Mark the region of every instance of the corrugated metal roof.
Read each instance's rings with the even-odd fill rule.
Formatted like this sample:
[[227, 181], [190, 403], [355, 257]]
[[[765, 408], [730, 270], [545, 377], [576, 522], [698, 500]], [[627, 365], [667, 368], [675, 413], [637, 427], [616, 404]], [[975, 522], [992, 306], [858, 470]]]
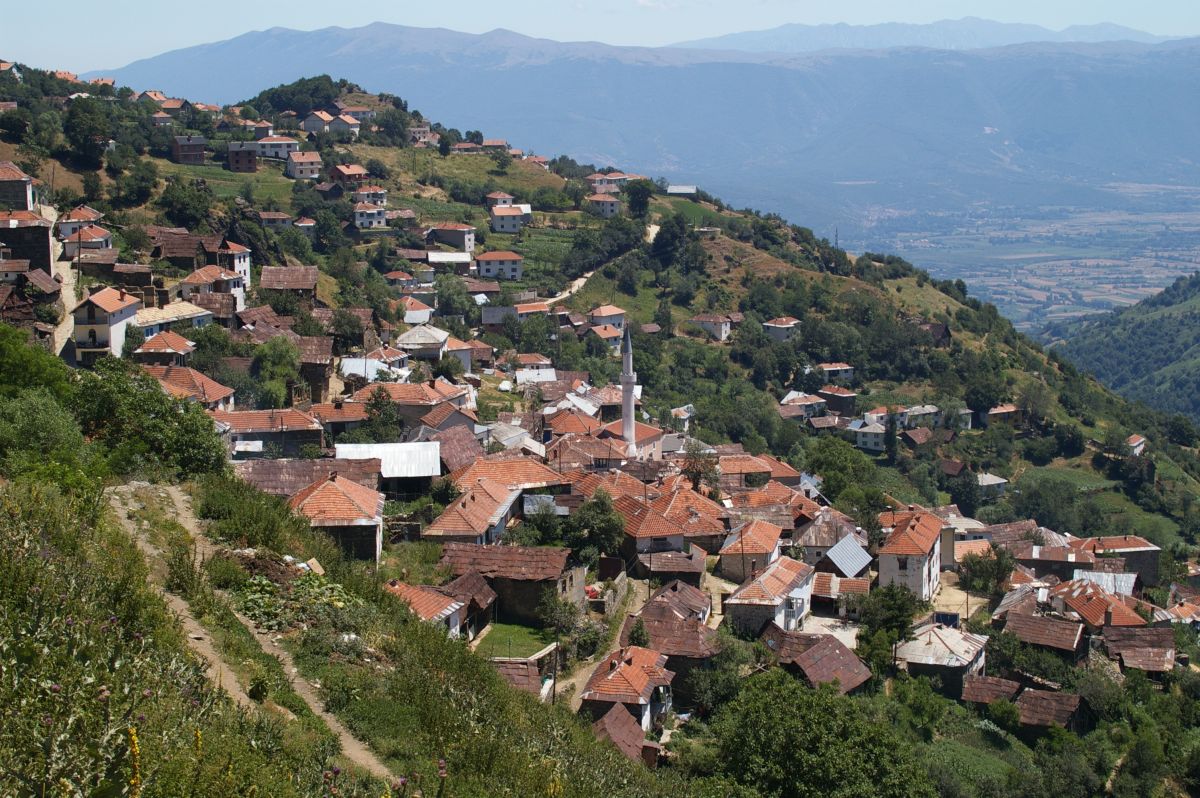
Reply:
[[827, 551], [826, 555], [844, 577], [856, 577], [871, 564], [871, 556], [858, 542], [853, 535], [847, 535]]
[[381, 475], [384, 479], [404, 478], [436, 477], [441, 475], [440, 442], [430, 441], [426, 442], [369, 444], [336, 444], [335, 449], [337, 458], [354, 459], [379, 459], [381, 463]]
[[1122, 595], [1133, 596], [1137, 577], [1137, 573], [1114, 573], [1077, 569], [1073, 572], [1073, 580], [1089, 582], [1098, 586], [1109, 592]]

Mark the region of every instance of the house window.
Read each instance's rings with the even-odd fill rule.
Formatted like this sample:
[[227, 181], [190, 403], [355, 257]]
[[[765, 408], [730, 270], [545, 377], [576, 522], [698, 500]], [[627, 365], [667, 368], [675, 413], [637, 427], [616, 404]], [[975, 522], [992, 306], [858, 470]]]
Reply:
[[908, 557], [897, 557], [897, 567], [900, 572], [907, 572], [908, 568]]

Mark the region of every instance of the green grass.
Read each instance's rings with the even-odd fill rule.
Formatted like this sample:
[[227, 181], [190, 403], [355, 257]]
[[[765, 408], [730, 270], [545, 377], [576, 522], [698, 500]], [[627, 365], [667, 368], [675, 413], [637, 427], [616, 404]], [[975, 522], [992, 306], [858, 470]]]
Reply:
[[290, 207], [293, 181], [283, 176], [283, 164], [260, 160], [260, 169], [254, 173], [233, 173], [214, 163], [199, 166], [178, 164], [162, 159], [152, 158], [163, 177], [180, 176], [189, 179], [204, 179], [217, 199], [229, 199], [240, 195], [243, 186], [248, 182], [253, 184], [256, 204], [268, 199], [276, 200], [284, 208]]
[[1104, 490], [1116, 486], [1116, 482], [1104, 478], [1094, 471], [1079, 466], [1061, 465], [1029, 468], [1026, 474], [1038, 477], [1051, 477], [1061, 479], [1069, 482], [1081, 491], [1087, 491]]
[[490, 630], [476, 648], [475, 653], [483, 658], [502, 657], [528, 657], [540, 651], [555, 640], [553, 636], [545, 630], [520, 625], [492, 622]]
[[659, 210], [672, 211], [683, 216], [686, 221], [690, 224], [702, 226], [715, 226], [721, 219], [721, 214], [694, 201], [685, 198], [673, 197], [663, 198], [656, 198], [655, 204]]
[[1160, 547], [1169, 547], [1182, 543], [1178, 524], [1168, 518], [1150, 513], [1137, 506], [1124, 494], [1113, 492], [1107, 492], [1096, 495], [1095, 500], [1100, 510], [1113, 528], [1122, 529], [1125, 533], [1144, 537]]
[[456, 155], [443, 158], [435, 150], [383, 148], [356, 144], [350, 149], [362, 163], [375, 157], [402, 174], [392, 180], [407, 188], [416, 181], [432, 175], [455, 180], [480, 184], [492, 183], [500, 190], [511, 192], [532, 191], [544, 187], [559, 189], [566, 184], [562, 178], [534, 165], [515, 160], [504, 174], [494, 174], [495, 164], [487, 155]]
[[[648, 323], [652, 320], [659, 303], [656, 289], [651, 284], [644, 282], [639, 285], [637, 296], [631, 296], [617, 289], [614, 281], [597, 271], [569, 301], [570, 307], [583, 313], [603, 304], [613, 304], [625, 310], [630, 318], [639, 323]], [[689, 309], [672, 306], [672, 313], [675, 324], [691, 316]]]
[[381, 580], [401, 579], [411, 584], [440, 584], [446, 581], [450, 576], [446, 569], [439, 568], [438, 564], [441, 554], [441, 545], [430, 541], [412, 541], [399, 543], [386, 547], [380, 571]]

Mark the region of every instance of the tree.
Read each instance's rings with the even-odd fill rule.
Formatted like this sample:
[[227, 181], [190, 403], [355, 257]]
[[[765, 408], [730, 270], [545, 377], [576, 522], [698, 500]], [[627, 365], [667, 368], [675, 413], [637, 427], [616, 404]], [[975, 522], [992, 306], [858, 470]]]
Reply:
[[441, 135], [438, 144], [438, 151], [440, 156], [444, 158], [450, 155], [452, 148], [452, 144], [448, 136], [444, 135]]
[[681, 467], [681, 473], [691, 481], [693, 490], [699, 491], [702, 484], [713, 488], [719, 485], [718, 459], [708, 446], [697, 440], [689, 438], [685, 444], [684, 451], [684, 457]]
[[253, 369], [260, 382], [259, 405], [264, 409], [284, 407], [289, 402], [289, 387], [300, 380], [300, 356], [299, 349], [285, 337], [279, 336], [261, 345], [255, 350], [252, 361]]
[[127, 359], [131, 359], [137, 349], [144, 344], [146, 339], [143, 330], [135, 324], [127, 325], [125, 340], [122, 347], [121, 357]]
[[63, 125], [63, 132], [75, 156], [91, 168], [99, 168], [110, 134], [110, 127], [104, 104], [101, 100], [84, 97], [70, 103]]
[[630, 214], [637, 219], [645, 218], [648, 212], [650, 199], [653, 195], [654, 185], [647, 180], [635, 180], [627, 183], [624, 190], [626, 194]]
[[372, 176], [385, 181], [391, 177], [391, 170], [384, 162], [377, 158], [372, 158], [367, 160], [365, 167]]
[[213, 197], [211, 189], [197, 181], [186, 181], [180, 178], [171, 177], [168, 182], [158, 202], [168, 220], [176, 226], [192, 229], [207, 219], [212, 207]]
[[910, 638], [913, 618], [925, 604], [906, 587], [893, 583], [881, 588], [877, 588], [859, 600], [857, 606], [860, 622], [861, 634], [872, 635], [877, 631], [885, 631], [894, 643]]
[[339, 353], [345, 353], [353, 346], [362, 340], [364, 330], [362, 323], [358, 316], [343, 308], [338, 308], [333, 313], [330, 326], [331, 332], [338, 347]]
[[987, 552], [980, 554], [967, 554], [960, 564], [960, 584], [967, 590], [992, 595], [997, 595], [1003, 592], [1005, 583], [1012, 573], [1015, 566], [1015, 559], [1008, 549], [992, 544]]
[[639, 614], [636, 618], [630, 630], [628, 638], [628, 642], [630, 646], [647, 647], [650, 643], [650, 639], [643, 619]]
[[537, 607], [537, 615], [540, 622], [547, 628], [560, 635], [570, 634], [579, 622], [580, 614], [578, 606], [568, 599], [559, 597], [553, 588], [548, 588], [543, 591]]
[[41, 387], [66, 406], [70, 406], [75, 396], [75, 389], [70, 370], [62, 361], [43, 348], [29, 345], [27, 333], [5, 324], [0, 324], [0, 398], [10, 398], [19, 394], [26, 388]]
[[964, 517], [973, 517], [978, 510], [982, 500], [981, 494], [977, 478], [975, 474], [964, 468], [958, 475], [950, 479], [947, 487], [952, 503], [956, 504]]
[[462, 362], [457, 356], [450, 354], [445, 354], [440, 358], [438, 362], [434, 367], [432, 373], [434, 377], [442, 377], [450, 381], [454, 381], [461, 377], [465, 370]]
[[564, 526], [564, 541], [577, 560], [591, 564], [599, 554], [616, 554], [624, 537], [624, 519], [614, 509], [611, 497], [605, 490], [598, 490], [592, 498], [582, 503], [573, 515], [569, 516]]
[[[717, 749], [714, 761], [723, 773], [765, 795], [789, 798], [868, 795], [880, 798], [931, 798], [936, 794], [927, 771], [908, 744], [890, 724], [876, 722], [862, 704], [827, 689], [810, 689], [779, 668], [748, 679], [736, 697], [720, 711], [710, 725]], [[779, 751], [788, 751], [786, 767], [780, 764]]]
[[672, 335], [673, 327], [673, 321], [669, 299], [665, 295], [660, 299], [653, 318], [654, 323], [659, 325], [662, 330], [662, 334], [668, 337]]
[[498, 174], [505, 174], [511, 166], [513, 162], [513, 157], [509, 154], [507, 150], [500, 149], [491, 151], [489, 155], [494, 165], [494, 172]]

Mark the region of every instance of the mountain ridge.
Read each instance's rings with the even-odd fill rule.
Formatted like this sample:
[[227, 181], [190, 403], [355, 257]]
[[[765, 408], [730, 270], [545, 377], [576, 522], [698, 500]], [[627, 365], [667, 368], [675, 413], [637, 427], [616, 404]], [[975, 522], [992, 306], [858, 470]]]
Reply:
[[1070, 26], [1057, 31], [1040, 25], [1000, 22], [973, 16], [926, 23], [883, 23], [870, 25], [789, 23], [766, 29], [739, 32], [679, 42], [672, 47], [785, 52], [810, 52], [834, 48], [875, 49], [914, 46], [925, 46], [956, 50], [975, 49], [1031, 42], [1088, 42], [1131, 41], [1157, 43], [1173, 39], [1111, 23]]

